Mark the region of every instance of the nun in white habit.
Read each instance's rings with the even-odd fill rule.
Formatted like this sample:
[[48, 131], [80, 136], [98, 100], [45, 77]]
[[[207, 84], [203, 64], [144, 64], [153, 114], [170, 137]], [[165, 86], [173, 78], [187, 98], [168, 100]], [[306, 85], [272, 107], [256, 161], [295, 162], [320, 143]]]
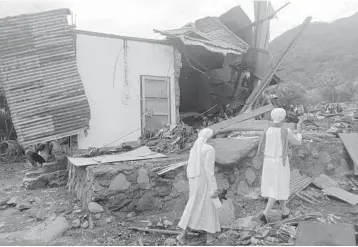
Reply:
[[212, 243], [215, 239], [213, 234], [221, 230], [219, 220], [218, 213], [214, 203], [213, 199], [217, 198], [217, 183], [214, 175], [215, 151], [213, 147], [207, 144], [207, 140], [211, 138], [213, 134], [213, 130], [206, 128], [199, 132], [198, 137], [191, 149], [187, 167], [187, 174], [189, 182], [189, 199], [186, 206], [178, 226], [184, 230], [176, 239], [182, 244], [185, 244], [187, 235], [189, 228], [195, 230], [201, 230], [207, 232], [207, 244]]
[[[263, 154], [264, 158], [261, 185], [261, 195], [268, 198], [268, 202], [266, 207], [259, 219], [266, 224], [267, 222], [267, 215], [278, 199], [280, 203], [282, 214], [282, 219], [286, 219], [289, 215], [289, 211], [285, 204], [289, 196], [290, 174], [290, 168], [288, 156], [288, 143], [295, 145], [300, 145], [302, 141], [302, 135], [299, 133], [295, 134], [290, 128], [283, 128], [283, 122], [286, 116], [286, 111], [281, 108], [276, 108], [271, 112], [271, 116], [273, 123], [270, 127], [265, 130], [260, 142], [258, 149], [258, 155]], [[301, 119], [298, 126], [301, 126]]]

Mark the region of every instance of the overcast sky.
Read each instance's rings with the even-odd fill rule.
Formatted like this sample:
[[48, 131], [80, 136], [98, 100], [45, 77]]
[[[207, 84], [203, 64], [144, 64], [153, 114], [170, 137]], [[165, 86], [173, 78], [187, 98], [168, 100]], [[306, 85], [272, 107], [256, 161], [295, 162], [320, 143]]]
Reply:
[[[62, 0], [0, 0], [0, 15], [11, 15], [44, 10], [53, 8], [64, 7], [68, 7], [76, 13], [76, 23], [78, 29], [117, 34], [129, 36], [152, 38], [162, 38], [160, 35], [153, 33], [153, 29], [164, 30], [178, 28], [189, 22], [208, 16], [218, 16], [236, 5], [240, 5], [252, 20], [253, 18], [253, 0]], [[312, 16], [314, 21], [318, 21], [331, 22], [338, 18], [349, 16], [358, 11], [358, 0], [291, 0], [291, 4], [278, 13], [278, 19], [273, 20], [271, 26], [272, 38], [276, 37], [285, 31], [302, 23], [307, 16]], [[289, 1], [287, 0], [271, 0], [274, 8], [277, 9]]]

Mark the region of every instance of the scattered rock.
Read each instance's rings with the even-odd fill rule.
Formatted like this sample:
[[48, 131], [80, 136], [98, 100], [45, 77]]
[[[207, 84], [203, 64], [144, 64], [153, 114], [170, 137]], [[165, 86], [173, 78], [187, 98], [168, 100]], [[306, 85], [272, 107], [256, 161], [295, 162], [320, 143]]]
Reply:
[[242, 196], [243, 196], [247, 195], [250, 191], [248, 184], [245, 182], [247, 181], [243, 181], [243, 180], [239, 182], [237, 193]]
[[162, 208], [163, 205], [161, 201], [157, 198], [156, 198], [149, 194], [145, 194], [145, 195], [141, 197], [138, 201], [136, 206], [136, 210], [140, 212], [141, 211], [146, 211], [158, 209]]
[[84, 221], [81, 226], [83, 229], [87, 229], [89, 226], [89, 222], [88, 221]]
[[322, 189], [326, 189], [331, 187], [335, 187], [339, 188], [340, 187], [338, 183], [335, 180], [324, 174], [321, 174], [321, 175], [317, 177], [313, 180], [313, 184], [319, 188]]
[[147, 170], [143, 168], [141, 168], [138, 170], [138, 174], [137, 183], [140, 184], [148, 184], [149, 182], [149, 178], [147, 172]]
[[97, 220], [101, 218], [101, 213], [96, 213], [94, 216], [96, 220], [97, 218]]
[[[44, 172], [49, 173], [61, 170], [66, 170], [67, 168], [67, 162], [63, 162], [53, 161], [52, 162], [48, 162], [43, 164], [42, 167], [44, 171]], [[65, 158], [67, 159], [66, 156]]]
[[132, 212], [128, 214], [127, 217], [130, 218], [137, 216], [136, 215], [136, 213], [134, 212]]
[[173, 226], [173, 223], [172, 222], [168, 220], [164, 220], [163, 222], [164, 226], [168, 227], [169, 226]]
[[12, 198], [10, 196], [6, 196], [0, 195], [2, 198], [0, 200], [0, 206], [7, 205], [8, 205], [8, 201]]
[[12, 197], [11, 199], [7, 201], [7, 205], [12, 206], [16, 206], [19, 200], [20, 199], [16, 197]]
[[255, 220], [253, 216], [247, 216], [249, 217], [241, 218], [240, 218], [236, 220], [232, 223], [230, 227], [233, 229], [237, 229], [252, 230], [259, 225], [259, 222]]
[[126, 206], [133, 201], [130, 199], [124, 199], [120, 201], [116, 201], [109, 206], [109, 209], [113, 211], [117, 211], [120, 210]]
[[75, 219], [72, 223], [72, 228], [79, 228], [81, 226], [81, 222], [80, 219]]
[[319, 152], [317, 148], [315, 147], [311, 147], [313, 146], [309, 147], [310, 149], [309, 148], [312, 157], [316, 159], [320, 158], [319, 157]]
[[249, 185], [251, 185], [255, 182], [256, 178], [256, 176], [254, 172], [251, 168], [248, 168], [245, 173], [245, 177]]
[[103, 212], [104, 210], [102, 206], [95, 202], [90, 202], [88, 205], [88, 209], [91, 213], [95, 214]]
[[106, 222], [107, 224], [111, 223], [116, 219], [112, 216], [111, 216], [107, 218], [106, 217]]
[[257, 170], [260, 170], [263, 164], [263, 163], [262, 159], [257, 156], [253, 158], [251, 162], [252, 163], [252, 167]]
[[218, 211], [220, 223], [223, 226], [227, 226], [234, 222], [235, 218], [235, 209], [233, 203], [231, 199], [228, 199], [223, 201], [222, 206]]
[[164, 246], [175, 246], [176, 244], [176, 240], [172, 238], [169, 238], [164, 241]]
[[60, 216], [59, 216], [54, 219], [49, 219], [39, 225], [32, 228], [28, 231], [24, 233], [24, 240], [36, 241], [40, 241], [45, 243], [49, 243], [53, 241], [64, 234], [70, 227], [69, 223], [67, 221], [64, 217]]
[[189, 185], [187, 181], [185, 180], [181, 180], [173, 184], [174, 188], [176, 189], [178, 193], [187, 192], [189, 191]]
[[104, 188], [100, 185], [101, 184], [97, 181], [96, 180], [92, 186], [92, 190], [95, 192], [98, 192], [103, 190]]
[[331, 171], [335, 169], [335, 168], [331, 162], [327, 163], [326, 167], [327, 171]]
[[238, 238], [240, 237], [240, 233], [237, 233], [239, 232], [232, 230], [228, 230], [230, 231], [227, 231], [223, 233], [218, 236], [218, 239], [222, 241], [225, 240], [227, 240], [229, 238]]
[[230, 166], [236, 164], [248, 156], [258, 145], [259, 139], [249, 138], [251, 139], [239, 139], [221, 138], [217, 138], [210, 141], [210, 143], [216, 151], [216, 163], [225, 166]]
[[31, 204], [25, 202], [17, 204], [16, 208], [21, 211], [24, 210], [30, 209], [32, 206]]
[[34, 204], [39, 206], [43, 206], [44, 204], [43, 200], [37, 197], [34, 199]]
[[48, 214], [47, 213], [43, 208], [40, 208], [35, 206], [31, 208], [27, 211], [30, 217], [35, 218], [39, 221], [42, 221], [46, 219]]
[[1, 205], [0, 208], [0, 210], [4, 210], [7, 209], [8, 205]]
[[319, 160], [322, 164], [326, 164], [331, 162], [331, 158], [328, 152], [324, 151], [323, 151], [319, 153]]
[[109, 187], [110, 190], [115, 191], [123, 191], [129, 188], [131, 184], [131, 183], [127, 181], [126, 176], [123, 174], [121, 173], [117, 175], [111, 183]]
[[230, 186], [228, 178], [222, 173], [220, 173], [216, 175], [217, 186], [219, 190], [224, 190], [225, 188], [225, 190], [229, 189]]
[[39, 176], [35, 177], [25, 177], [23, 181], [23, 186], [28, 190], [32, 190], [44, 188], [49, 187], [56, 187], [65, 186], [67, 183], [68, 176], [68, 172], [65, 170], [59, 170], [61, 171], [51, 172], [53, 173], [40, 174]]

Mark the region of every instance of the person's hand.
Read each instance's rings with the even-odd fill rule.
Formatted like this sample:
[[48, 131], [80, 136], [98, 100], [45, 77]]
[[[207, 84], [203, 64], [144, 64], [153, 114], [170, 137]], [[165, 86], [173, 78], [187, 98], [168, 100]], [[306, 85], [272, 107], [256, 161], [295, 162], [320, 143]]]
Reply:
[[217, 198], [219, 193], [218, 190], [214, 190], [213, 192], [212, 190], [211, 197], [213, 198]]

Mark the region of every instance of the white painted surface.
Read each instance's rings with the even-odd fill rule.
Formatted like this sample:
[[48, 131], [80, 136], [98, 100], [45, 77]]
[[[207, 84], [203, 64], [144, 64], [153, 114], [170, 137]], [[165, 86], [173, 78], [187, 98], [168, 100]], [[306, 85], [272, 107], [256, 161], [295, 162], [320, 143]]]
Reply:
[[174, 62], [174, 50], [172, 46], [161, 44], [148, 43], [137, 41], [127, 41], [128, 49], [127, 56], [128, 70], [128, 80], [131, 97], [127, 104], [124, 104], [121, 99], [125, 84], [124, 73], [124, 63], [123, 40], [116, 38], [103, 37], [84, 34], [77, 34], [77, 64], [84, 86], [91, 110], [90, 129], [87, 136], [83, 133], [78, 136], [78, 145], [80, 149], [85, 149], [89, 147], [117, 146], [122, 142], [138, 140], [141, 134], [141, 114], [140, 93], [141, 75], [170, 77], [171, 105], [171, 123], [175, 123], [175, 119]]

